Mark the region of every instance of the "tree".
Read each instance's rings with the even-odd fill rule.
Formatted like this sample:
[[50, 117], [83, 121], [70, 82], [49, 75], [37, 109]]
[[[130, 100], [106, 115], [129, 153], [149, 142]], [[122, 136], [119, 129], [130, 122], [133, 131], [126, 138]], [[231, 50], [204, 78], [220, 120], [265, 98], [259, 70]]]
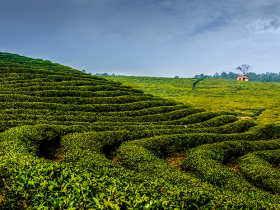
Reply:
[[87, 72], [83, 69], [82, 72], [85, 73]]
[[236, 81], [236, 79], [238, 76], [239, 75], [235, 73], [230, 71], [228, 75], [228, 78], [231, 79], [235, 79]]
[[200, 78], [204, 78], [204, 74], [200, 74], [199, 77]]
[[257, 74], [253, 72], [249, 72], [248, 74], [247, 72], [247, 77], [251, 78], [250, 79], [250, 81], [258, 81], [258, 75]]
[[219, 79], [220, 77], [221, 76], [217, 73], [219, 72], [215, 73], [216, 74], [212, 77], [215, 78]]
[[174, 78], [179, 78], [179, 76], [175, 76]]
[[228, 75], [224, 70], [221, 74], [220, 78], [223, 79], [228, 79]]
[[242, 72], [242, 75], [244, 75], [248, 73], [248, 69], [251, 68], [249, 65], [245, 64], [244, 63], [241, 67], [239, 66], [235, 69], [238, 70]]

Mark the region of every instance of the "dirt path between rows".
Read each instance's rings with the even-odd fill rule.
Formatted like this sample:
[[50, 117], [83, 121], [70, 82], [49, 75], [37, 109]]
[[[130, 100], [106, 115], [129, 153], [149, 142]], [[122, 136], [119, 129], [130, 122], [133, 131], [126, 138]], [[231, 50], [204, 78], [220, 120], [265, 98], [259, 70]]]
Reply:
[[253, 118], [246, 116], [244, 117], [238, 117], [236, 118], [247, 119], [253, 119]]

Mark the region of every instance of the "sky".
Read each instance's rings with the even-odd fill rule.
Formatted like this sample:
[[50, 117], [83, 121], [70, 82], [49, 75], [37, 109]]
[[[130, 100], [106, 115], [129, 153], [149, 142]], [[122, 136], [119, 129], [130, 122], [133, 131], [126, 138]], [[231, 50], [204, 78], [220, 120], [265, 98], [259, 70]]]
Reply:
[[213, 75], [217, 73], [228, 72], [242, 73], [234, 68], [246, 64], [252, 67], [250, 71], [259, 74], [268, 72], [279, 73], [280, 56], [280, 0], [152, 0], [0, 0], [0, 52], [7, 52], [33, 58], [39, 58], [57, 63], [94, 74], [99, 73], [133, 76], [168, 77], [173, 77], [177, 76], [186, 78], [193, 77], [197, 74]]

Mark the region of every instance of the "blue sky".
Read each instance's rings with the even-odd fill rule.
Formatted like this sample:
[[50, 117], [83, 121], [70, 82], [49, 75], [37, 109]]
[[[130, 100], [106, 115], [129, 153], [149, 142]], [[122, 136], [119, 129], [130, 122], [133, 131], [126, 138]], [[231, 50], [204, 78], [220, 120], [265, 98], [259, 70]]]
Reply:
[[1, 0], [0, 5], [0, 51], [12, 53], [34, 58], [40, 58], [71, 67], [80, 70], [85, 69], [87, 73], [102, 73], [141, 76], [170, 77], [178, 76], [183, 77], [192, 77], [197, 74], [213, 75], [217, 72], [231, 72], [241, 73], [234, 69], [243, 64], [247, 64], [252, 67], [251, 71], [259, 74], [269, 72], [279, 73], [280, 56], [280, 0], [274, 0], [169, 0], [40, 0]]

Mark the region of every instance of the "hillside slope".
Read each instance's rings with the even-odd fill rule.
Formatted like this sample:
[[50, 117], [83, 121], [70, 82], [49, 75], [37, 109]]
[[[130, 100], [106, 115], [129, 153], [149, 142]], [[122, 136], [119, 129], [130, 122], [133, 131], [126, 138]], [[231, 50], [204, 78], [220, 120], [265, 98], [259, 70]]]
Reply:
[[[278, 99], [280, 96], [280, 83], [270, 82], [238, 81], [239, 80], [219, 79], [207, 78], [202, 80], [194, 78], [174, 78], [152, 77], [119, 76], [118, 76], [103, 76], [101, 77], [114, 81], [121, 82], [126, 85], [142, 90], [146, 93], [148, 93], [167, 99], [176, 101], [188, 105], [206, 109], [209, 111], [215, 111], [236, 112], [238, 117], [243, 117], [247, 116], [253, 118], [253, 121], [262, 125], [273, 123], [280, 125], [280, 113], [279, 109], [280, 103]], [[197, 81], [199, 81], [194, 88], [193, 87]]]
[[238, 119], [235, 113], [221, 111], [215, 112], [155, 96], [117, 82], [86, 74], [74, 69], [47, 61], [37, 60], [8, 53], [0, 53], [0, 155], [1, 159], [0, 170], [0, 206], [4, 209], [153, 209], [211, 209], [267, 207], [274, 209], [279, 208], [280, 197], [278, 195], [280, 188], [277, 168], [280, 162], [280, 148], [279, 129], [276, 125], [260, 126], [250, 119]]

